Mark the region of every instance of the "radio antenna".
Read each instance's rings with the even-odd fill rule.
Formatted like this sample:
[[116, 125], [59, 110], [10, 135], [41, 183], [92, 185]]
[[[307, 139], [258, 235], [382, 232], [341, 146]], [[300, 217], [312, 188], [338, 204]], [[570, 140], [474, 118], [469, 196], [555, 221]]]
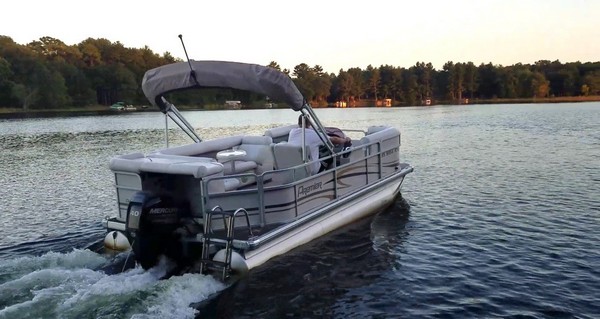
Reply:
[[180, 40], [183, 47], [184, 51], [188, 64], [190, 68], [190, 74], [196, 85], [200, 86], [200, 85], [197, 80], [195, 71], [194, 70], [191, 64], [191, 62], [190, 60], [181, 34], [178, 35], [178, 36]]

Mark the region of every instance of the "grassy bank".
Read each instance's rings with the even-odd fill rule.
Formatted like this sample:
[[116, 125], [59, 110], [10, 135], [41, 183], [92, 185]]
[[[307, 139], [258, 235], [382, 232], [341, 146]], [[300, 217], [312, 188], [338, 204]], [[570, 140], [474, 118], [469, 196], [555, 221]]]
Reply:
[[139, 108], [134, 111], [129, 111], [110, 109], [109, 107], [101, 105], [94, 105], [94, 106], [62, 108], [58, 109], [30, 109], [26, 110], [14, 108], [0, 108], [0, 118], [27, 118], [60, 117], [79, 116], [102, 115], [106, 115], [121, 114], [133, 112], [156, 111], [156, 109], [151, 107], [152, 108], [143, 109]]
[[[600, 101], [600, 96], [567, 96], [563, 97], [559, 97], [537, 98], [520, 98], [510, 99], [506, 98], [488, 99], [470, 99], [468, 104], [508, 104], [531, 103], [562, 103], [585, 102], [589, 102]], [[449, 103], [452, 104], [457, 104], [455, 103]]]
[[73, 112], [95, 112], [106, 111], [109, 107], [98, 105], [97, 106], [79, 107], [75, 108], [75, 107], [68, 108], [54, 109], [30, 109], [26, 110], [19, 108], [0, 108], [0, 114], [8, 114], [31, 113], [50, 113]]
[[[482, 99], [476, 99], [464, 98], [460, 101], [456, 100], [432, 100], [430, 105], [456, 105], [479, 104], [521, 104], [544, 103], [567, 103], [600, 101], [600, 95], [593, 96], [556, 97], [540, 98], [504, 98]], [[368, 107], [376, 107], [377, 102], [373, 99], [362, 99], [348, 102], [348, 108], [352, 108], [357, 107], [361, 108]], [[392, 101], [392, 107], [402, 107], [427, 106], [423, 104], [411, 104], [399, 101]], [[313, 105], [313, 107], [335, 107], [333, 102], [328, 105], [323, 105], [317, 106]]]

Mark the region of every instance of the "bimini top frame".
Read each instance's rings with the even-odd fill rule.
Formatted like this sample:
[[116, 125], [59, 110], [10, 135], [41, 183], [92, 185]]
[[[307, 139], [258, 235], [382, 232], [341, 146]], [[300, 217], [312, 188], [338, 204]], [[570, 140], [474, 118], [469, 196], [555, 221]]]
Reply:
[[254, 92], [287, 103], [294, 111], [299, 111], [306, 104], [304, 98], [289, 76], [273, 68], [253, 64], [219, 61], [190, 61], [170, 64], [155, 68], [146, 72], [142, 81], [142, 89], [149, 101], [163, 112], [167, 112], [167, 105], [162, 97], [166, 94], [174, 91], [195, 88], [230, 88]]
[[273, 68], [252, 64], [222, 61], [188, 61], [165, 65], [150, 70], [146, 72], [142, 81], [142, 90], [149, 101], [167, 115], [189, 136], [196, 142], [202, 141], [193, 128], [183, 117], [174, 105], [170, 103], [164, 98], [165, 94], [177, 91], [196, 88], [230, 88], [254, 92], [288, 104], [295, 111], [300, 111], [304, 114], [310, 116], [311, 125], [316, 128], [317, 133], [326, 146], [333, 152], [333, 145], [325, 134], [325, 130], [312, 109], [289, 76]]

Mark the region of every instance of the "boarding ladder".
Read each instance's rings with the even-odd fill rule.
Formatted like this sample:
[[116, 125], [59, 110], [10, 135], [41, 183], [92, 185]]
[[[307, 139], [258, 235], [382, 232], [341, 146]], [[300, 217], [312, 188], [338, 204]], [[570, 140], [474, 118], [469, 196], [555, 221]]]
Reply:
[[[240, 214], [244, 214], [250, 238], [254, 236], [251, 228], [248, 213], [244, 208], [239, 208], [233, 212], [224, 211], [220, 206], [215, 206], [212, 210], [206, 213], [204, 223], [204, 229], [202, 253], [200, 263], [200, 272], [205, 273], [211, 270], [221, 272], [221, 276], [223, 281], [229, 277], [231, 272], [231, 265], [233, 249], [235, 222], [236, 217]], [[225, 232], [225, 237], [216, 236], [212, 228], [212, 221], [213, 215], [222, 215]], [[225, 261], [217, 261], [210, 259], [210, 251], [211, 245], [225, 247]]]

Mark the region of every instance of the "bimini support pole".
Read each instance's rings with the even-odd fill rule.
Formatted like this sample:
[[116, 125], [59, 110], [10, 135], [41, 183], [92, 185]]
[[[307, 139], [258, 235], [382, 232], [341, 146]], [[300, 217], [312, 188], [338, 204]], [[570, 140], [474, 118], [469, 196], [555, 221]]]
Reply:
[[166, 148], [170, 147], [169, 146], [168, 129], [168, 116], [165, 112], [165, 140]]
[[200, 137], [196, 133], [193, 127], [182, 115], [174, 105], [167, 101], [163, 98], [163, 103], [167, 106], [163, 112], [191, 138], [194, 142], [198, 143], [202, 141]]
[[327, 147], [329, 151], [333, 154], [334, 152], [334, 146], [328, 137], [325, 130], [323, 126], [314, 112], [312, 108], [309, 104], [305, 104], [301, 110], [301, 111], [305, 116], [309, 115], [309, 120], [311, 123], [311, 125], [321, 140]]
[[306, 152], [306, 137], [305, 135], [306, 131], [306, 127], [307, 115], [303, 113], [302, 112], [301, 120], [302, 136], [301, 134], [302, 150], [302, 159], [304, 163], [308, 163], [308, 156]]

